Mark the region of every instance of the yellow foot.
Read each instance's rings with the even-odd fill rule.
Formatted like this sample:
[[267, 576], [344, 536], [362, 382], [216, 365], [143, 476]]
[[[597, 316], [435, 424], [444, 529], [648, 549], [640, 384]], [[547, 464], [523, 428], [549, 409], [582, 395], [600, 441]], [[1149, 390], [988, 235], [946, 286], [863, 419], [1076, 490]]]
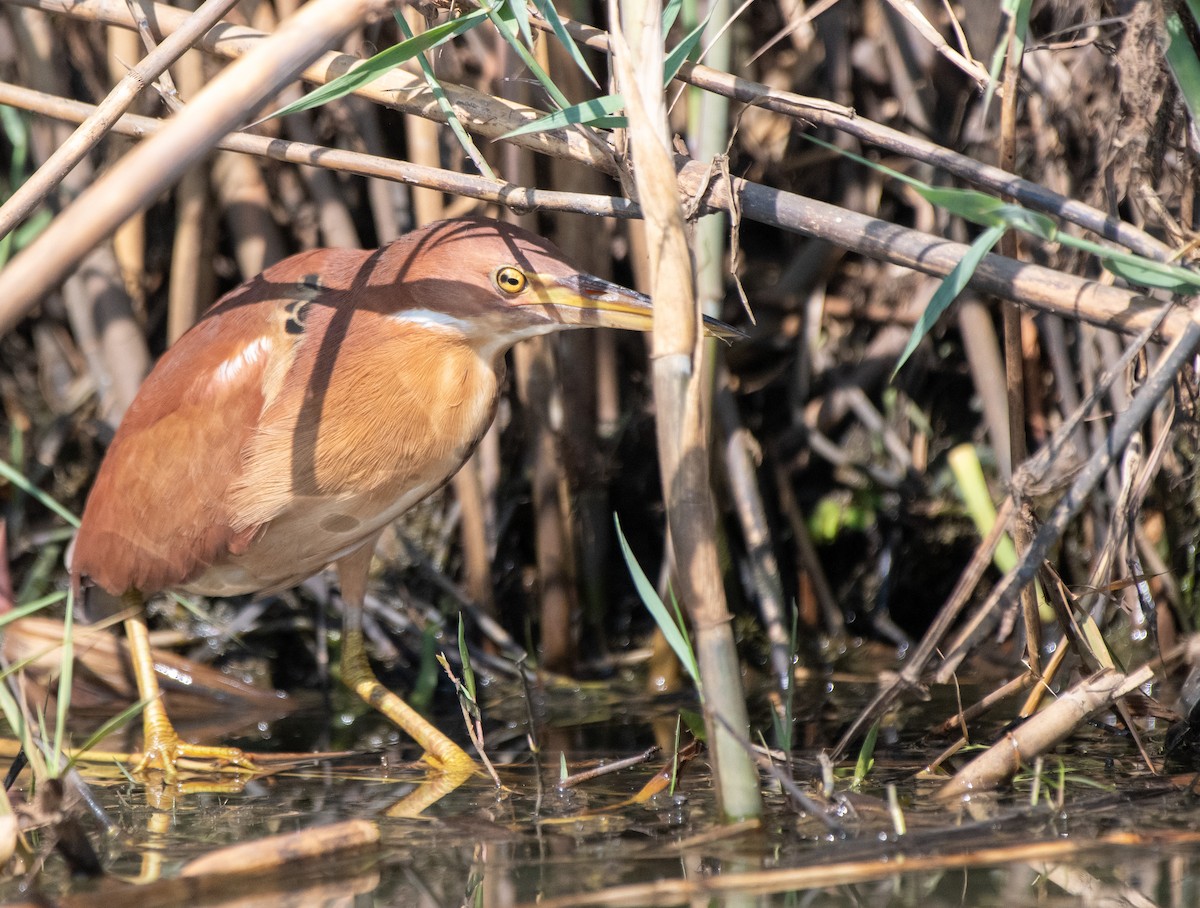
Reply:
[[461, 775], [468, 776], [478, 768], [474, 760], [463, 750], [446, 739], [436, 753], [427, 750], [422, 757], [423, 761], [436, 770], [455, 776]]
[[147, 771], [161, 771], [168, 781], [173, 781], [180, 767], [208, 771], [232, 767], [251, 773], [261, 771], [241, 749], [230, 747], [196, 745], [181, 741], [173, 730], [164, 734], [161, 730], [152, 738], [148, 738], [145, 745], [145, 752], [133, 771], [135, 775]]

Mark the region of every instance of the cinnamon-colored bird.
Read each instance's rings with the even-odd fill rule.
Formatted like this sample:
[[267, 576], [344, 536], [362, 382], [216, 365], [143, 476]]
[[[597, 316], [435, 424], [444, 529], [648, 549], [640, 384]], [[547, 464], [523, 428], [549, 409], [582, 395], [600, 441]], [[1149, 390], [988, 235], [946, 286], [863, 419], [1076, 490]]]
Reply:
[[[285, 259], [222, 298], [164, 355], [142, 386], [115, 435], [88, 500], [71, 559], [72, 583], [98, 586], [138, 609], [125, 623], [140, 696], [145, 701], [143, 766], [172, 773], [181, 757], [248, 763], [237, 749], [198, 746], [179, 741], [161, 702], [141, 606], [145, 596], [165, 590], [217, 596], [276, 591], [296, 584], [335, 562], [345, 603], [342, 679], [350, 688], [415, 738], [435, 765], [459, 771], [475, 765], [468, 755], [374, 677], [364, 651], [361, 617], [371, 555], [385, 525], [444, 484], [462, 465], [493, 419], [506, 351], [522, 339], [574, 327], [597, 326], [649, 330], [652, 315], [647, 297], [575, 270], [552, 244], [522, 229], [480, 217], [434, 223], [376, 251], [314, 250]], [[708, 333], [733, 337], [729, 327], [706, 319]]]

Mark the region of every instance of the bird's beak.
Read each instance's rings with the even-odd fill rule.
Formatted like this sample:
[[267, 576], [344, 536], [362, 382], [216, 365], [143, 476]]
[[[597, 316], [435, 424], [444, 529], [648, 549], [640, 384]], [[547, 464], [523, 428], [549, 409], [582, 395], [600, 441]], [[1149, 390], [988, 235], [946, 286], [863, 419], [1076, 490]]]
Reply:
[[[648, 296], [588, 274], [577, 274], [566, 277], [538, 275], [536, 288], [529, 303], [544, 305], [564, 324], [597, 327], [608, 327], [642, 331], [651, 331], [653, 310]], [[746, 337], [745, 333], [716, 319], [703, 316], [705, 334], [730, 341]]]

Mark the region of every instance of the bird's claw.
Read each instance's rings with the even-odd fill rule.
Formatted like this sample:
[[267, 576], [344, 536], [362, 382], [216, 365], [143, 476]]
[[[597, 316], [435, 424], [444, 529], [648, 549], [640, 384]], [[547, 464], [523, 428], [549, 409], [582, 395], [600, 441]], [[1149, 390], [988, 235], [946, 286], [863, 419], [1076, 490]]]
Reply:
[[220, 746], [197, 745], [181, 741], [174, 733], [157, 735], [154, 739], [146, 742], [145, 751], [133, 771], [135, 775], [150, 771], [161, 771], [168, 781], [173, 781], [177, 775], [181, 761], [202, 761], [208, 765], [202, 768], [210, 770], [219, 770], [232, 767], [251, 773], [260, 772], [259, 767], [239, 748]]

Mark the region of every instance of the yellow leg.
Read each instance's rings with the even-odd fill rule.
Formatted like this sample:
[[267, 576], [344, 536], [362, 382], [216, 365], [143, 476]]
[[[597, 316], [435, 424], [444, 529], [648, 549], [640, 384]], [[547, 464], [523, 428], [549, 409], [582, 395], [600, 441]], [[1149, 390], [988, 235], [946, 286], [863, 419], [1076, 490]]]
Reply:
[[367, 661], [361, 624], [361, 615], [352, 603], [347, 602], [341, 668], [343, 681], [363, 700], [392, 721], [411, 737], [425, 750], [427, 760], [439, 768], [452, 772], [475, 769], [475, 763], [469, 755], [396, 694], [389, 690], [376, 678]]
[[[177, 764], [182, 758], [242, 766], [249, 771], [256, 771], [254, 764], [237, 748], [194, 745], [181, 741], [167, 716], [155, 671], [148, 633], [144, 618], [140, 613], [124, 622], [139, 696], [146, 704], [143, 714], [144, 736], [143, 757], [133, 772], [160, 769], [171, 782], [177, 774]], [[141, 604], [139, 595], [136, 603]]]
[[370, 667], [366, 656], [362, 626], [362, 613], [367, 575], [374, 545], [372, 540], [360, 549], [340, 560], [337, 564], [346, 608], [343, 625], [343, 647], [341, 665], [343, 682], [368, 704], [391, 720], [418, 743], [425, 750], [425, 759], [436, 767], [450, 774], [465, 776], [476, 768], [475, 760], [396, 694], [387, 689], [376, 677]]

